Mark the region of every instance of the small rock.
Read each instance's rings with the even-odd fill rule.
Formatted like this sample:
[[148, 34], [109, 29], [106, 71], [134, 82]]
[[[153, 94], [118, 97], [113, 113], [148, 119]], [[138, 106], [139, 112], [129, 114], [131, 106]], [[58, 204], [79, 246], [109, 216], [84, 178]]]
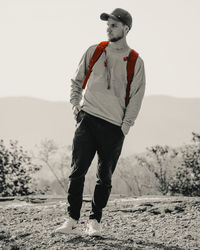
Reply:
[[164, 218], [165, 216], [165, 214], [161, 214], [160, 217], [160, 218]]
[[157, 208], [152, 208], [154, 209], [150, 209], [149, 212], [152, 213], [156, 215], [161, 214], [161, 211]]
[[10, 248], [10, 250], [21, 250], [19, 249], [21, 248], [16, 245], [11, 245]]
[[142, 218], [141, 221], [144, 222], [148, 221], [148, 219], [146, 218]]
[[0, 231], [0, 240], [3, 239], [10, 239], [11, 235], [12, 236], [10, 232], [9, 231], [5, 232], [6, 231]]
[[166, 208], [164, 210], [165, 213], [172, 213], [174, 211], [172, 209]]
[[185, 236], [184, 239], [193, 240], [195, 239], [192, 237], [193, 236], [189, 234]]
[[180, 206], [175, 206], [175, 210], [178, 212], [183, 212], [184, 210], [184, 208]]
[[141, 206], [153, 207], [153, 204], [149, 202], [147, 202], [140, 205]]

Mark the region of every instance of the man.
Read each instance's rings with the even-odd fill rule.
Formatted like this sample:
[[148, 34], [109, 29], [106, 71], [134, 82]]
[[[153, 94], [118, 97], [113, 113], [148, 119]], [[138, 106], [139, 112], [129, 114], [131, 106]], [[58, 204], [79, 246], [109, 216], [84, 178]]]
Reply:
[[83, 91], [82, 86], [88, 70], [88, 65], [97, 45], [89, 47], [82, 58], [75, 76], [72, 80], [70, 101], [73, 106], [73, 111], [77, 122], [77, 126], [73, 140], [72, 159], [72, 171], [69, 177], [68, 202], [69, 202], [68, 211], [69, 219], [60, 227], [55, 231], [61, 233], [75, 233], [78, 225], [82, 203], [82, 198], [85, 176], [96, 152], [98, 156], [97, 179], [91, 206], [91, 210], [86, 230], [89, 235], [99, 235], [103, 208], [106, 206], [111, 190], [111, 179], [121, 152], [125, 136], [128, 134], [129, 129], [134, 123], [140, 109], [145, 90], [145, 74], [143, 61], [138, 55], [135, 67], [134, 76], [131, 84], [129, 101], [126, 107], [125, 101], [127, 82], [126, 59], [132, 49], [127, 45], [126, 37], [132, 26], [132, 16], [125, 10], [118, 8], [110, 14], [102, 13], [100, 19], [107, 21], [107, 32], [109, 43], [93, 67], [87, 83], [87, 88], [84, 95], [83, 103], [81, 106]]

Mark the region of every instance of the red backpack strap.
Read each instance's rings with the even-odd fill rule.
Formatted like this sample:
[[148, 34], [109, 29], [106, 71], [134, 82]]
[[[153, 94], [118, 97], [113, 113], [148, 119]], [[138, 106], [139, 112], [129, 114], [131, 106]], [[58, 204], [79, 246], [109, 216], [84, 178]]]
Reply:
[[85, 77], [84, 81], [82, 85], [82, 89], [85, 89], [87, 82], [91, 73], [92, 68], [101, 55], [107, 45], [108, 45], [109, 41], [104, 41], [100, 43], [99, 43], [96, 48], [93, 54], [88, 67], [88, 70]]
[[132, 49], [129, 54], [127, 61], [127, 86], [126, 90], [125, 105], [127, 106], [129, 102], [130, 90], [131, 83], [134, 75], [134, 72], [136, 61], [139, 55], [137, 52]]

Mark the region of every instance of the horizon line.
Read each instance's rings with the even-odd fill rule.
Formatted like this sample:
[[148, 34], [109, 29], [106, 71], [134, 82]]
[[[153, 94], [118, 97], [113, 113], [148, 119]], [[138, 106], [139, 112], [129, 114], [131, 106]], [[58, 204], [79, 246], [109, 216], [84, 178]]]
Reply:
[[[70, 102], [70, 100], [54, 100], [40, 97], [32, 96], [19, 95], [15, 96], [14, 95], [10, 96], [0, 96], [0, 99], [17, 98], [37, 99], [39, 100], [53, 102]], [[200, 95], [199, 97], [184, 97], [176, 96], [161, 94], [154, 94], [150, 95], [145, 95], [144, 98], [147, 97], [164, 97], [180, 99], [200, 99]]]

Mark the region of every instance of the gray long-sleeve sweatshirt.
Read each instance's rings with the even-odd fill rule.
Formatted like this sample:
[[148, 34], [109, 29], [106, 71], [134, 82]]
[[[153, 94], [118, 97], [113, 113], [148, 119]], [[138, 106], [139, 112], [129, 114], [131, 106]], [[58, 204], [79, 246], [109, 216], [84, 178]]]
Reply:
[[127, 82], [127, 71], [126, 69], [127, 61], [123, 59], [128, 56], [131, 49], [129, 47], [121, 50], [114, 49], [109, 44], [93, 67], [92, 72], [88, 80], [86, 89], [83, 93], [82, 85], [87, 72], [89, 63], [97, 45], [90, 46], [82, 57], [75, 75], [71, 80], [72, 84], [71, 83], [70, 103], [74, 106], [82, 104], [81, 105], [82, 110], [94, 116], [98, 117], [116, 125], [121, 126], [125, 136], [128, 132], [130, 127], [134, 124], [140, 110], [145, 90], [145, 76], [144, 63], [140, 56], [138, 56], [135, 67], [135, 73], [131, 84], [129, 105], [126, 108], [125, 101]]

